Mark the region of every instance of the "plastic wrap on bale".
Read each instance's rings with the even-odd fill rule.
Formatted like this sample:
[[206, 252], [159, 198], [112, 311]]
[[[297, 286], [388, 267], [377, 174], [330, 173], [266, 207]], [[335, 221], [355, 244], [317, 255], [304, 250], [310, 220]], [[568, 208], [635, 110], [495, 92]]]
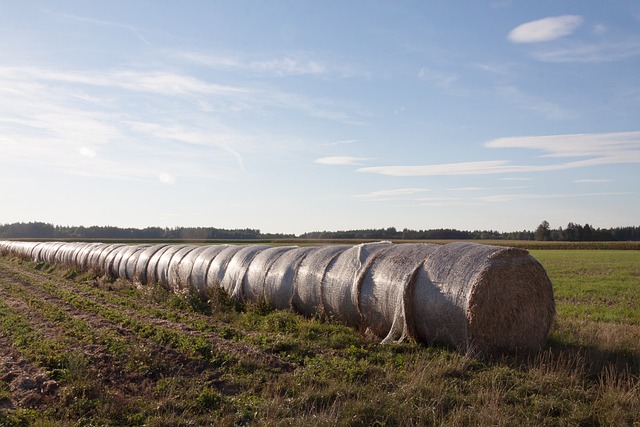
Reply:
[[546, 341], [555, 313], [553, 289], [545, 270], [526, 250], [461, 242], [442, 245], [419, 243], [394, 244], [389, 242], [367, 243], [353, 246], [275, 247], [264, 245], [127, 245], [121, 244], [1, 241], [0, 249], [4, 253], [13, 253], [39, 262], [62, 263], [74, 268], [95, 271], [145, 284], [155, 282], [174, 292], [192, 292], [204, 296], [214, 288], [220, 288], [237, 301], [271, 305], [277, 309], [290, 309], [306, 316], [319, 316], [335, 320], [379, 336], [382, 342], [400, 341], [411, 338], [429, 345], [441, 343], [454, 346], [462, 352], [489, 354], [504, 351], [539, 349]]

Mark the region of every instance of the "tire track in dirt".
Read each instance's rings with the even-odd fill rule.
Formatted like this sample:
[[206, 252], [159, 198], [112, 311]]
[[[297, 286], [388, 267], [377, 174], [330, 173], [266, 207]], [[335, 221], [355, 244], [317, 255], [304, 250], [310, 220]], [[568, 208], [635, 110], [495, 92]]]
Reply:
[[[82, 353], [89, 360], [88, 367], [92, 376], [101, 387], [116, 390], [122, 394], [134, 397], [142, 394], [141, 389], [151, 386], [154, 380], [162, 376], [185, 375], [197, 375], [209, 367], [206, 363], [188, 358], [171, 348], [160, 346], [150, 341], [146, 343], [147, 351], [145, 356], [156, 361], [161, 361], [162, 372], [132, 372], [128, 365], [136, 361], [139, 354], [124, 353], [124, 357], [113, 356], [101, 343], [83, 343], [66, 330], [34, 309], [24, 300], [12, 295], [10, 287], [17, 286], [22, 288], [27, 297], [34, 297], [41, 302], [61, 309], [71, 317], [85, 322], [95, 330], [95, 336], [99, 336], [101, 332], [117, 331], [117, 335], [129, 344], [139, 346], [142, 340], [134, 333], [103, 318], [75, 309], [56, 297], [46, 293], [28, 281], [16, 277], [14, 267], [3, 262], [0, 266], [0, 300], [14, 313], [26, 321], [33, 330], [53, 341], [66, 341], [68, 352]], [[58, 388], [58, 383], [51, 379], [44, 368], [40, 366], [30, 357], [16, 348], [8, 334], [0, 334], [0, 361], [3, 367], [0, 373], [0, 379], [11, 396], [0, 399], [0, 409], [49, 406], [56, 400], [55, 392]], [[207, 375], [211, 381], [211, 375]]]
[[10, 396], [0, 397], [0, 410], [12, 409], [19, 407], [38, 407], [49, 403], [54, 400], [55, 393], [58, 388], [58, 383], [47, 375], [46, 371], [14, 350], [11, 340], [0, 332], [0, 379]]
[[[119, 312], [128, 318], [133, 319], [145, 324], [163, 328], [182, 334], [203, 338], [210, 342], [216, 352], [239, 359], [249, 357], [255, 361], [260, 361], [261, 367], [286, 371], [296, 368], [291, 363], [250, 344], [228, 340], [210, 332], [199, 331], [190, 325], [147, 315], [109, 301], [93, 292], [88, 292], [79, 288], [83, 285], [69, 280], [62, 279], [55, 277], [56, 286], [63, 290], [70, 292], [100, 305], [105, 308]], [[34, 272], [4, 262], [6, 268], [11, 270], [16, 279], [24, 282], [31, 289], [35, 288], [34, 284], [19, 277], [25, 276], [40, 285], [41, 289], [35, 290], [44, 301], [53, 303], [57, 300], [59, 304], [63, 304], [69, 309], [74, 311], [74, 315], [82, 319], [89, 315], [88, 321], [93, 322], [94, 315], [74, 309], [66, 302], [60, 298], [46, 292], [42, 287], [51, 282], [52, 278], [38, 271]], [[100, 316], [103, 322], [108, 322], [103, 325], [96, 323], [96, 327], [108, 327], [123, 333], [126, 328], [105, 318]], [[135, 301], [147, 308], [165, 310], [167, 309], [150, 301]], [[203, 316], [207, 322], [216, 322], [214, 319], [201, 315], [192, 315], [201, 321]]]

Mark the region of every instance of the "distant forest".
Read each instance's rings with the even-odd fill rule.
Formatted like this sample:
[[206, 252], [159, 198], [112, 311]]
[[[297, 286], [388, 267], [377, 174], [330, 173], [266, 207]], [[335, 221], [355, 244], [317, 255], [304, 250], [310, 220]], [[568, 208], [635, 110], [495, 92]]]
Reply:
[[179, 227], [171, 228], [149, 227], [141, 229], [135, 228], [124, 228], [109, 226], [60, 226], [39, 222], [0, 224], [0, 238], [57, 239], [154, 239], [177, 240], [216, 240], [231, 239], [235, 240], [282, 239], [368, 239], [411, 240], [468, 239], [560, 241], [640, 241], [640, 227], [634, 226], [605, 229], [595, 228], [587, 224], [583, 225], [570, 223], [564, 228], [552, 229], [547, 221], [543, 221], [534, 231], [501, 232], [495, 231], [463, 231], [452, 229], [438, 229], [416, 230], [404, 229], [400, 231], [395, 228], [339, 231], [315, 231], [296, 236], [292, 234], [272, 233], [263, 233], [258, 229], [222, 229], [210, 227]]

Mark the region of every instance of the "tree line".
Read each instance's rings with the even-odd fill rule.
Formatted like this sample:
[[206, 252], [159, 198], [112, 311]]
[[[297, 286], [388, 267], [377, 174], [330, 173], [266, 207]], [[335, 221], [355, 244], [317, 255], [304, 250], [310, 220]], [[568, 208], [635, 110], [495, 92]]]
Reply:
[[266, 234], [257, 229], [224, 229], [209, 227], [186, 227], [164, 228], [157, 227], [135, 228], [124, 228], [112, 226], [61, 226], [38, 222], [20, 223], [0, 225], [0, 238], [31, 238], [54, 239], [151, 239], [174, 240], [209, 240], [228, 239], [239, 240], [244, 239], [291, 238], [296, 236], [287, 234]]
[[0, 238], [67, 239], [146, 239], [181, 240], [251, 240], [284, 238], [319, 239], [357, 239], [410, 240], [442, 240], [446, 239], [469, 240], [527, 240], [550, 241], [640, 241], [640, 227], [633, 226], [604, 229], [594, 227], [588, 224], [582, 225], [570, 222], [565, 229], [561, 227], [553, 229], [545, 219], [534, 231], [501, 232], [490, 230], [463, 231], [454, 229], [398, 230], [394, 227], [375, 229], [366, 229], [339, 231], [314, 231], [299, 235], [278, 233], [263, 233], [258, 229], [225, 229], [209, 227], [185, 227], [163, 228], [159, 227], [133, 228], [124, 228], [112, 226], [62, 226], [39, 222], [0, 224]]

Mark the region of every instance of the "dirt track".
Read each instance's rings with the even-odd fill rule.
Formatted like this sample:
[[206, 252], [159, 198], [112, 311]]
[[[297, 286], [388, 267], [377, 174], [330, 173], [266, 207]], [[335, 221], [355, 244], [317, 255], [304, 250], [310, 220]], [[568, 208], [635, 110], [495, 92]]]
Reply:
[[42, 271], [30, 264], [22, 264], [0, 256], [0, 409], [28, 407], [35, 408], [53, 408], [61, 399], [66, 403], [73, 398], [103, 398], [107, 396], [123, 405], [132, 404], [140, 396], [149, 394], [161, 379], [174, 377], [189, 378], [225, 394], [233, 394], [237, 387], [218, 367], [244, 360], [264, 370], [286, 371], [293, 369], [292, 365], [247, 343], [223, 338], [220, 334], [241, 335], [246, 332], [233, 330], [205, 314], [174, 308], [147, 295], [130, 282], [110, 282], [99, 278], [65, 279], [60, 272]]

